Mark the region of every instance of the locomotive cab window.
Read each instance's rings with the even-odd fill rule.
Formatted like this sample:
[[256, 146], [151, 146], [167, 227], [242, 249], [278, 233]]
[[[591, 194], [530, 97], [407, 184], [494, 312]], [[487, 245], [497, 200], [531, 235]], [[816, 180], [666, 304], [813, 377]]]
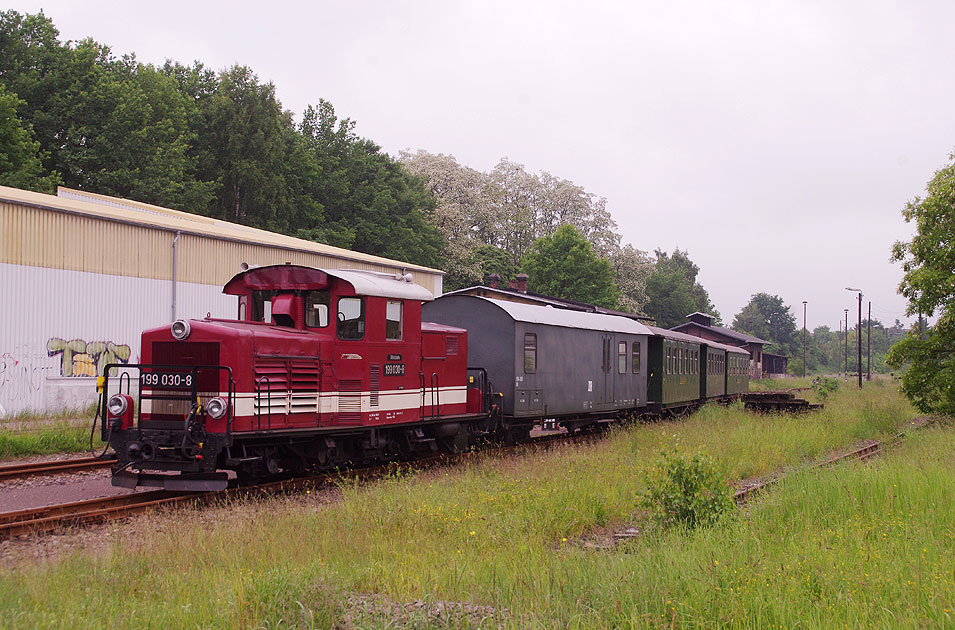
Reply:
[[253, 291], [250, 297], [250, 321], [267, 322], [272, 322], [271, 311], [271, 300], [276, 295], [276, 291], [272, 290], [261, 290], [259, 291]]
[[624, 340], [618, 343], [618, 374], [625, 374], [627, 366], [627, 344]]
[[640, 346], [639, 342], [633, 342], [632, 347], [632, 373], [637, 374], [640, 372], [640, 361], [641, 359]]
[[533, 333], [526, 333], [524, 336], [524, 373], [536, 373], [537, 355], [537, 335]]
[[365, 318], [364, 299], [357, 297], [343, 297], [338, 300], [337, 323], [337, 333], [339, 338], [343, 340], [359, 340], [364, 337], [365, 327]]
[[403, 312], [403, 303], [400, 301], [388, 301], [386, 305], [386, 339], [391, 340], [402, 340], [403, 322], [402, 316]]
[[313, 328], [327, 327], [329, 323], [330, 296], [327, 290], [309, 291], [305, 293], [305, 308], [306, 326]]

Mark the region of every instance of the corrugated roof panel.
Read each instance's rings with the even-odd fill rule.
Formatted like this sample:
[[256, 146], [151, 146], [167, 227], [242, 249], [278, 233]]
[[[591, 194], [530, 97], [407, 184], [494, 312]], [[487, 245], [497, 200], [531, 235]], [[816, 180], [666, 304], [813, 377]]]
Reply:
[[636, 321], [624, 317], [563, 309], [546, 306], [539, 306], [476, 296], [467, 296], [475, 299], [484, 300], [497, 306], [503, 310], [516, 321], [574, 328], [649, 335], [652, 331], [646, 326]]

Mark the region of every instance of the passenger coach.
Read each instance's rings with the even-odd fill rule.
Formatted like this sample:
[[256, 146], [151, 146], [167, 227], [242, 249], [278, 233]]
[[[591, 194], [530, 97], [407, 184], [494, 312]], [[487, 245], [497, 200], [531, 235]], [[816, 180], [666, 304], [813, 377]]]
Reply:
[[500, 401], [503, 414], [516, 439], [527, 432], [542, 418], [554, 418], [569, 429], [593, 424], [596, 419], [644, 407], [647, 403], [646, 359], [650, 329], [639, 322], [623, 317], [538, 306], [469, 295], [445, 295], [424, 306], [423, 319], [467, 329], [480, 340], [469, 343], [468, 365], [485, 367], [494, 391], [504, 394]]

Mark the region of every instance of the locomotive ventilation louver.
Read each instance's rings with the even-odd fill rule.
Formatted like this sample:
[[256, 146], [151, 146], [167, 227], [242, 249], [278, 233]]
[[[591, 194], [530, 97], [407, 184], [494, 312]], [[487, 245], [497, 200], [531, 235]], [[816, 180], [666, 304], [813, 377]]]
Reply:
[[181, 341], [187, 338], [191, 331], [191, 327], [188, 321], [184, 320], [177, 320], [172, 323], [170, 328], [172, 336], [177, 340]]

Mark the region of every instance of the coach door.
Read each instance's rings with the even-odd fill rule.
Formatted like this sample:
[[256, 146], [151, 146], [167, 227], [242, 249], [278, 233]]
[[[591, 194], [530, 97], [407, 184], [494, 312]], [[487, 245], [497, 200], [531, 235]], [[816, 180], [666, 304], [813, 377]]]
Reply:
[[614, 339], [612, 335], [601, 335], [602, 349], [602, 357], [601, 368], [598, 378], [596, 397], [596, 404], [599, 406], [611, 405], [614, 401]]

